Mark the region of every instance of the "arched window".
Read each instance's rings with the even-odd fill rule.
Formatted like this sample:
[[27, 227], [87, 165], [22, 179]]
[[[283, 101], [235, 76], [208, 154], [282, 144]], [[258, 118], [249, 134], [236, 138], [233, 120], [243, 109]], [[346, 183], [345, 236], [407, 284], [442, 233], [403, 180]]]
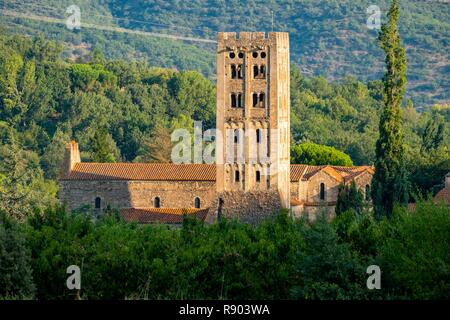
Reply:
[[160, 208], [161, 206], [161, 201], [159, 197], [155, 197], [154, 200], [154, 207], [156, 208]]
[[253, 93], [252, 97], [253, 99], [253, 107], [256, 107], [258, 104], [258, 95], [257, 93]]
[[201, 207], [201, 201], [199, 197], [196, 197], [194, 201], [195, 203], [195, 208], [200, 209]]
[[243, 69], [242, 65], [238, 65], [237, 70], [237, 75], [238, 79], [243, 79]]
[[243, 106], [243, 96], [242, 94], [238, 94], [237, 101], [239, 109], [240, 108], [244, 107]]
[[265, 94], [263, 93], [262, 92], [259, 96], [259, 107], [265, 107]]
[[366, 201], [370, 201], [371, 195], [370, 185], [366, 185], [365, 188], [365, 197]]
[[239, 134], [240, 136], [239, 132], [239, 129], [235, 129], [234, 132], [234, 143], [239, 143]]
[[259, 73], [261, 78], [265, 79], [266, 77], [266, 69], [265, 65], [262, 65], [261, 64]]
[[261, 131], [262, 130], [258, 129], [256, 131], [256, 142], [259, 143], [261, 142]]
[[99, 197], [95, 198], [95, 209], [101, 209], [101, 199], [102, 198]]
[[240, 173], [237, 169], [235, 172], [235, 182], [239, 182], [240, 180]]
[[255, 80], [259, 75], [259, 69], [257, 65], [254, 65], [253, 69], [253, 73]]
[[261, 172], [260, 171], [256, 171], [256, 182], [258, 182], [258, 184], [261, 180]]
[[236, 94], [232, 93], [234, 94], [231, 94], [231, 106], [232, 108], [236, 108], [237, 106], [237, 99]]
[[320, 200], [325, 200], [325, 185], [326, 184], [322, 183], [320, 185]]
[[236, 79], [237, 75], [237, 72], [236, 65], [232, 64], [234, 65], [231, 65], [231, 77], [232, 79]]

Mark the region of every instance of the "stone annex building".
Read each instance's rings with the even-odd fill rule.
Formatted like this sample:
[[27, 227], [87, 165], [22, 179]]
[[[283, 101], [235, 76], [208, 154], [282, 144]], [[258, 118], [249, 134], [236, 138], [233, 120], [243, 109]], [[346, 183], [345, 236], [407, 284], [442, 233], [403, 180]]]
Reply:
[[[353, 182], [367, 194], [373, 174], [373, 168], [368, 166], [354, 167], [290, 165], [290, 77], [289, 38], [287, 33], [272, 32], [266, 37], [265, 33], [241, 32], [238, 37], [235, 33], [219, 33], [217, 55], [217, 131], [225, 133], [224, 141], [216, 140], [216, 164], [114, 163], [81, 163], [77, 142], [69, 142], [66, 147], [64, 166], [60, 182], [60, 200], [73, 210], [83, 205], [90, 205], [99, 212], [106, 207], [119, 208], [125, 220], [143, 223], [160, 222], [177, 224], [182, 222], [184, 213], [208, 222], [213, 222], [221, 216], [239, 218], [242, 222], [256, 223], [262, 218], [272, 215], [282, 208], [290, 209], [292, 214], [296, 216], [303, 214], [314, 216], [319, 208], [324, 208], [333, 215], [339, 186]], [[237, 149], [241, 147], [244, 152], [239, 159]]]

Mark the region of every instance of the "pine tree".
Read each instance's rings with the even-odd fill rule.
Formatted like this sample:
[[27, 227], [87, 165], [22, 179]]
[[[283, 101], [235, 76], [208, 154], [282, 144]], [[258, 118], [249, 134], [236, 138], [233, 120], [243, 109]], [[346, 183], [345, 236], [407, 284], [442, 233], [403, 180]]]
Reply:
[[401, 43], [397, 25], [399, 14], [399, 7], [398, 2], [394, 0], [388, 13], [388, 22], [382, 26], [378, 39], [381, 47], [386, 55], [386, 72], [383, 78], [384, 88], [384, 107], [380, 118], [379, 131], [379, 136], [376, 147], [375, 173], [372, 183], [372, 195], [375, 212], [378, 217], [385, 215], [390, 217], [395, 203], [406, 203], [408, 200], [408, 180], [407, 173], [404, 166], [404, 136], [402, 130], [401, 103], [406, 89], [406, 57], [404, 48]]

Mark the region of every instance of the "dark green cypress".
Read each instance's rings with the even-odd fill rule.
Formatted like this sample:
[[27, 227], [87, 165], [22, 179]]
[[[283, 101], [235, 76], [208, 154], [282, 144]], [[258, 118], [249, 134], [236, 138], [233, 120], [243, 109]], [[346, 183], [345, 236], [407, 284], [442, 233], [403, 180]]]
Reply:
[[383, 24], [378, 39], [381, 47], [386, 55], [386, 72], [383, 78], [384, 88], [384, 105], [380, 119], [379, 130], [379, 136], [376, 147], [375, 173], [372, 184], [372, 195], [375, 212], [378, 217], [385, 215], [390, 217], [395, 203], [406, 203], [408, 200], [408, 176], [405, 169], [404, 158], [404, 136], [402, 130], [401, 104], [406, 88], [406, 71], [407, 71], [405, 50], [401, 43], [397, 24], [399, 15], [399, 7], [398, 2], [394, 0], [387, 15], [388, 20], [386, 24]]

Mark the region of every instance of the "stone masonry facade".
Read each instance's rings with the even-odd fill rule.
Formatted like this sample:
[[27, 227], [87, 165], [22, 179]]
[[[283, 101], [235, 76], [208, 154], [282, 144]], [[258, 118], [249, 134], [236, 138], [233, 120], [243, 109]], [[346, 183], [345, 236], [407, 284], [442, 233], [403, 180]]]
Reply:
[[167, 221], [179, 221], [175, 216], [188, 213], [214, 223], [219, 217], [236, 218], [244, 222], [254, 224], [284, 209], [290, 210], [293, 216], [308, 215], [313, 218], [321, 209], [333, 214], [340, 185], [355, 182], [360, 190], [367, 193], [374, 169], [366, 166], [352, 167], [290, 165], [290, 81], [289, 34], [281, 32], [243, 32], [239, 34], [221, 31], [218, 35], [217, 60], [217, 105], [216, 118], [217, 132], [222, 138], [216, 138], [216, 164], [136, 164], [82, 163], [78, 144], [72, 141], [67, 144], [60, 182], [60, 200], [73, 210], [83, 205], [89, 205], [99, 212], [106, 207], [118, 208], [134, 221], [164, 221], [164, 217], [170, 217]]

